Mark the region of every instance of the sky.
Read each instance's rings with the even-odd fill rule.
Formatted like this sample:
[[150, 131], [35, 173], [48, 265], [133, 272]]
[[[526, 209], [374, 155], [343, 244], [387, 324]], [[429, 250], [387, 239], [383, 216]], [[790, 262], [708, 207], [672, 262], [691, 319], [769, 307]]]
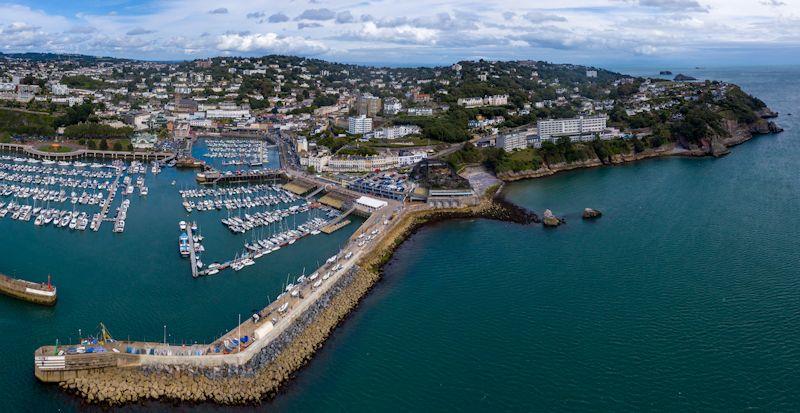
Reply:
[[0, 2], [0, 52], [60, 52], [154, 60], [183, 60], [214, 56], [260, 56], [268, 54], [289, 54], [342, 62], [403, 66], [448, 64], [461, 60], [505, 60], [528, 59], [619, 67], [653, 65], [719, 66], [761, 64], [800, 64], [800, 0], [481, 0], [225, 0], [45, 0]]

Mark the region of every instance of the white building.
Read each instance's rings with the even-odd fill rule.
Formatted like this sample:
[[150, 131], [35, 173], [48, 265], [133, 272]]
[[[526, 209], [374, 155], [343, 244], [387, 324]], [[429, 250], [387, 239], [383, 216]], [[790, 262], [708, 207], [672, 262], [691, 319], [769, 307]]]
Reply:
[[378, 129], [364, 137], [370, 140], [370, 138], [391, 140], [415, 134], [421, 134], [421, 127], [414, 125], [399, 125], [395, 126]]
[[432, 116], [433, 114], [433, 109], [431, 108], [426, 108], [422, 107], [424, 108], [409, 108], [408, 107], [407, 112], [409, 116]]
[[517, 149], [523, 149], [527, 148], [528, 144], [528, 138], [526, 133], [522, 132], [515, 132], [511, 133], [499, 134], [496, 139], [496, 147], [504, 149], [507, 153]]
[[607, 116], [603, 115], [588, 117], [580, 117], [564, 119], [543, 120], [537, 122], [538, 135], [543, 139], [549, 139], [557, 137], [597, 133], [603, 132], [606, 128]]
[[597, 74], [598, 74], [596, 70], [587, 70], [586, 73], [587, 78], [597, 78]]
[[378, 170], [389, 170], [412, 165], [428, 157], [426, 152], [410, 152], [397, 155], [393, 154], [368, 156], [346, 156], [342, 157], [322, 156], [316, 156], [302, 157], [300, 160], [302, 166], [306, 166], [313, 167], [316, 172], [338, 172], [342, 173], [353, 172], [370, 172]]
[[188, 124], [192, 127], [201, 128], [210, 128], [214, 126], [214, 124], [212, 120], [208, 119], [190, 119]]
[[137, 133], [131, 138], [131, 142], [134, 149], [145, 150], [149, 150], [154, 148], [157, 141], [156, 135], [149, 133]]
[[308, 141], [306, 137], [302, 136], [301, 136], [297, 138], [296, 147], [296, 151], [299, 153], [307, 152], [308, 150]]
[[401, 167], [410, 166], [414, 165], [423, 160], [427, 158], [427, 152], [417, 152], [401, 153], [398, 157], [398, 166]]
[[478, 97], [462, 98], [458, 99], [457, 104], [464, 107], [471, 108], [485, 106], [503, 106], [508, 104], [508, 95], [494, 95], [492, 96]]
[[385, 115], [395, 115], [402, 110], [402, 103], [396, 98], [391, 97], [384, 100], [383, 110]]
[[63, 96], [69, 94], [69, 87], [65, 85], [58, 83], [53, 83], [50, 87], [53, 95]]
[[363, 115], [359, 116], [353, 117], [348, 117], [348, 133], [353, 134], [364, 134], [372, 131], [372, 118], [369, 118]]
[[210, 119], [226, 118], [237, 119], [242, 119], [250, 117], [250, 111], [246, 109], [212, 109], [206, 111], [206, 117]]

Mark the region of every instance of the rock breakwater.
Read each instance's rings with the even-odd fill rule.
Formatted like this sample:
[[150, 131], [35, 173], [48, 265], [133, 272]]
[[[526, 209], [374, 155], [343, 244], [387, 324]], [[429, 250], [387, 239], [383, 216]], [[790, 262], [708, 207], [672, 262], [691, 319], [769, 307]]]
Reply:
[[469, 218], [485, 218], [527, 224], [540, 222], [537, 215], [504, 199], [500, 195], [469, 207], [449, 209], [432, 209], [422, 205], [411, 206], [395, 219], [399, 220], [360, 261], [278, 337], [242, 366], [232, 365], [224, 367], [193, 368], [170, 365], [151, 367], [114, 368], [90, 372], [60, 383], [61, 388], [95, 404], [114, 406], [146, 400], [199, 403], [208, 402], [225, 405], [257, 404], [274, 396], [293, 374], [308, 362], [341, 321], [345, 319], [380, 278], [382, 267], [400, 244], [418, 229], [429, 223], [450, 219]]

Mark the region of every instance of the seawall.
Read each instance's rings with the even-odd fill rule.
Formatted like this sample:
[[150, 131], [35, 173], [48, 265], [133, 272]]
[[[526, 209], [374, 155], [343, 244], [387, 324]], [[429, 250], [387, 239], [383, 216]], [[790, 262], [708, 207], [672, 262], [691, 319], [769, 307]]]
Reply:
[[207, 368], [183, 367], [172, 365], [122, 368], [112, 368], [100, 371], [88, 371], [78, 377], [70, 378], [58, 384], [61, 388], [91, 402], [106, 405], [119, 405], [148, 399], [187, 402], [209, 402], [229, 405], [258, 403], [275, 395], [294, 373], [306, 364], [339, 324], [355, 309], [360, 301], [380, 279], [383, 265], [390, 259], [393, 253], [409, 236], [426, 224], [450, 219], [469, 218], [485, 218], [527, 224], [540, 221], [536, 215], [497, 196], [470, 207], [454, 209], [431, 209], [424, 205], [411, 205], [396, 218], [399, 222], [394, 223], [357, 264], [273, 341], [262, 349], [243, 366], [228, 365]]

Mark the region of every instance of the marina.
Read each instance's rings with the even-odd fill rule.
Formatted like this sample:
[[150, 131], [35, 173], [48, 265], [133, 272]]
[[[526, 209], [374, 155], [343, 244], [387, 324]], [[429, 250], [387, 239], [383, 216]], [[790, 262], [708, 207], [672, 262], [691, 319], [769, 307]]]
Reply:
[[[139, 196], [146, 196], [149, 190], [143, 183], [146, 170], [140, 162], [134, 161], [127, 165], [118, 159], [110, 163], [92, 163], [44, 160], [3, 155], [0, 159], [0, 219], [8, 216], [14, 220], [33, 223], [37, 227], [49, 226], [84, 231], [88, 228], [97, 233], [104, 220], [114, 221], [113, 232], [122, 233], [134, 188], [139, 187]], [[120, 203], [113, 218], [107, 218], [118, 192], [124, 199]], [[133, 175], [139, 175], [134, 182]]]
[[[285, 189], [278, 175], [265, 182], [201, 186], [196, 185], [193, 172], [161, 167], [159, 163], [115, 162], [98, 166], [81, 162], [41, 165], [28, 159], [4, 159], [0, 170], [11, 174], [2, 176], [3, 188], [0, 196], [11, 198], [10, 215], [21, 221], [29, 219], [40, 222], [35, 226], [55, 225], [81, 231], [88, 228], [98, 233], [102, 223], [109, 220], [113, 225], [111, 233], [126, 233], [120, 240], [142, 236], [141, 219], [151, 216], [146, 210], [131, 223], [139, 204], [148, 209], [145, 198], [174, 199], [174, 209], [167, 216], [178, 217], [178, 247], [175, 260], [184, 262], [182, 272], [201, 287], [206, 283], [198, 279], [214, 275], [228, 269], [243, 274], [232, 278], [272, 275], [270, 283], [274, 287], [260, 290], [262, 300], [271, 296], [266, 307], [245, 318], [235, 329], [219, 335], [205, 344], [171, 344], [166, 336], [162, 343], [136, 340], [113, 340], [109, 334], [79, 337], [77, 346], [66, 343], [54, 348], [44, 347], [37, 352], [37, 377], [46, 381], [86, 369], [151, 363], [150, 357], [181, 357], [180, 363], [200, 357], [196, 363], [206, 365], [205, 357], [251, 356], [268, 344], [277, 332], [289, 327], [301, 311], [310, 306], [345, 274], [351, 271], [355, 260], [378, 231], [347, 239], [348, 234], [326, 235], [322, 228], [343, 223], [343, 213], [319, 203], [311, 196], [303, 197]], [[319, 260], [325, 263], [309, 274], [295, 269], [297, 275], [289, 278], [271, 269], [285, 267], [286, 259], [304, 261], [332, 247], [336, 248], [335, 253]], [[70, 205], [75, 211], [52, 213], [47, 208], [36, 209], [27, 202], [37, 202]], [[385, 225], [388, 221], [373, 217], [366, 225]], [[333, 237], [334, 242], [316, 241], [314, 236]], [[217, 160], [227, 157], [226, 152], [217, 150]], [[209, 257], [234, 257], [213, 262]], [[284, 253], [301, 247], [304, 253]], [[151, 224], [146, 227], [160, 233], [159, 227]], [[257, 262], [268, 256], [267, 265]], [[157, 221], [164, 220], [158, 215], [152, 215]], [[205, 230], [201, 236], [200, 220]], [[184, 269], [188, 260], [190, 271]], [[146, 184], [148, 170], [151, 176]]]

